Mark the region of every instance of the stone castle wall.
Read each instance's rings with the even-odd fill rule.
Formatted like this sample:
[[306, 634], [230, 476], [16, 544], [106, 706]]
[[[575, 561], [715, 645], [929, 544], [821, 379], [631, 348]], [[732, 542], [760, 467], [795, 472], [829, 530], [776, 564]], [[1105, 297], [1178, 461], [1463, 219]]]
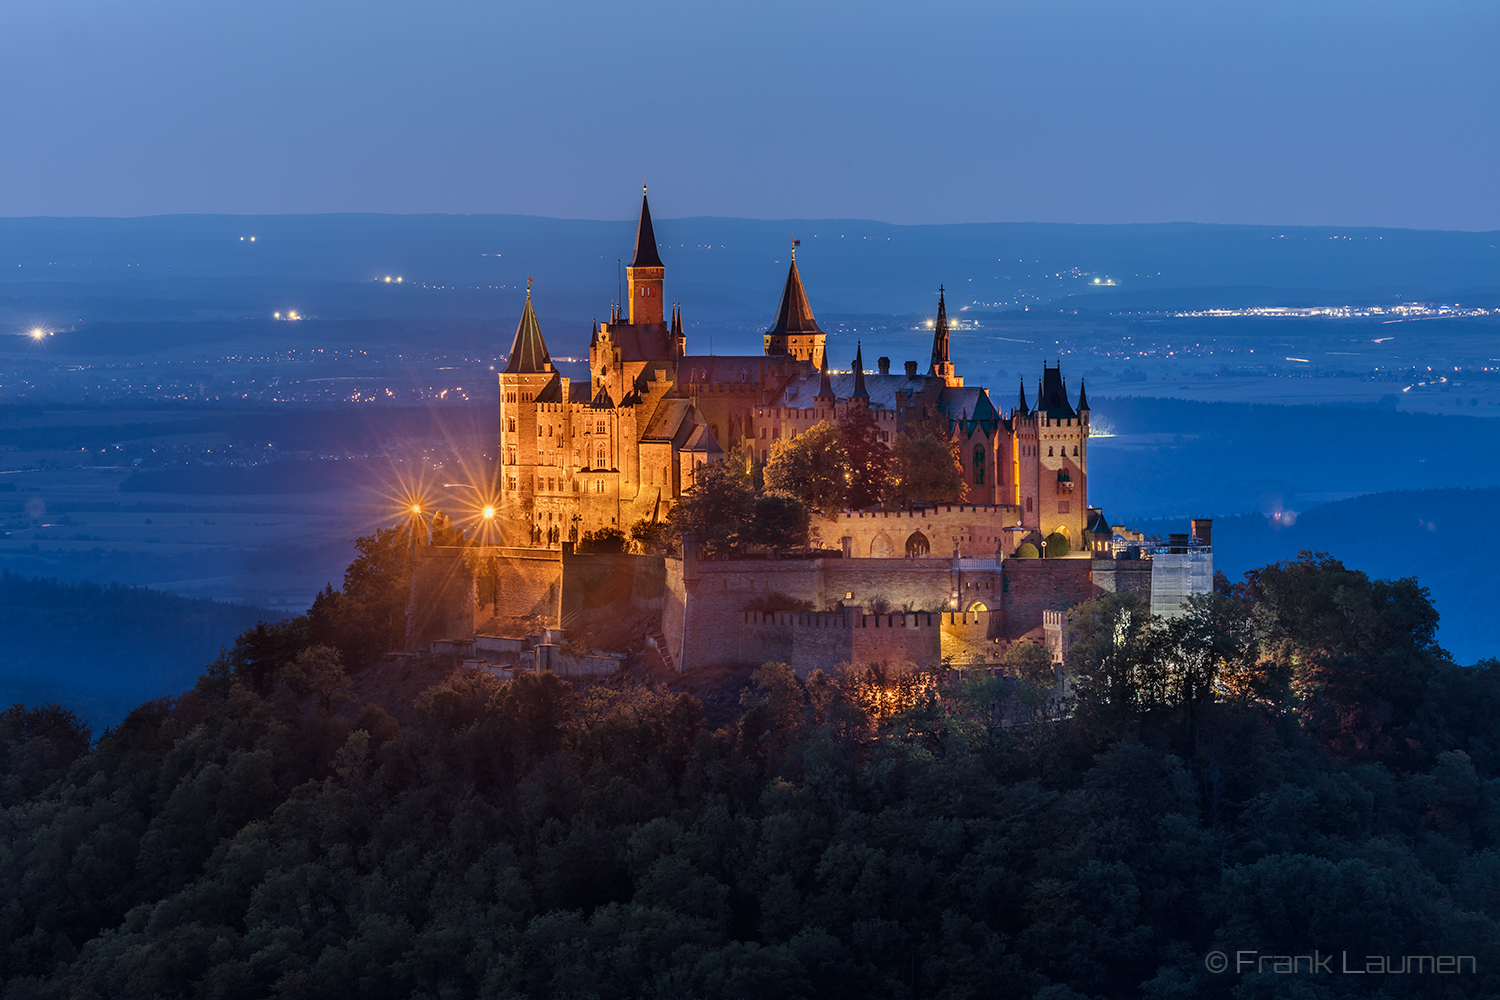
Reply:
[[832, 517], [818, 517], [811, 522], [815, 543], [831, 548], [840, 548], [845, 537], [850, 539], [848, 555], [858, 558], [898, 558], [906, 556], [908, 540], [918, 533], [926, 539], [933, 557], [950, 557], [957, 551], [961, 557], [991, 557], [1000, 552], [1009, 553], [1014, 547], [1014, 531], [1006, 530], [1021, 525], [1020, 507], [1007, 505], [948, 504], [909, 511], [841, 512]]

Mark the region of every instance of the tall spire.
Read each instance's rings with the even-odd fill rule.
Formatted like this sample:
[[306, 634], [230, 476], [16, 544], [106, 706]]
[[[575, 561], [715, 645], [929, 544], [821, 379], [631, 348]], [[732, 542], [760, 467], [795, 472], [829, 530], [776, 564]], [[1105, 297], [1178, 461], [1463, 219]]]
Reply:
[[1024, 376], [1019, 381], [1018, 413], [1023, 416], [1029, 415], [1029, 409], [1025, 395], [1024, 384]]
[[644, 183], [643, 194], [634, 255], [628, 267], [664, 267], [659, 255]]
[[819, 390], [816, 399], [833, 401], [836, 397], [832, 387], [827, 365], [826, 355], [821, 363], [821, 376]]
[[1089, 410], [1090, 408], [1087, 400], [1084, 380], [1080, 378], [1080, 390], [1079, 401], [1077, 407], [1077, 411], [1081, 413]]
[[931, 357], [931, 367], [930, 374], [937, 376], [946, 376], [950, 359], [949, 348], [949, 329], [945, 305], [945, 288], [940, 284], [940, 301], [934, 329], [934, 336]]
[[773, 325], [762, 335], [767, 356], [788, 355], [820, 365], [826, 353], [826, 336], [817, 323], [806, 294], [795, 259], [791, 263]]
[[511, 374], [530, 374], [552, 372], [554, 368], [546, 346], [532, 305], [529, 285], [526, 302], [513, 342], [505, 372]]
[[869, 394], [866, 388], [862, 358], [862, 345], [857, 344], [856, 356], [853, 363], [854, 373], [854, 387], [850, 398], [858, 398], [869, 399]]

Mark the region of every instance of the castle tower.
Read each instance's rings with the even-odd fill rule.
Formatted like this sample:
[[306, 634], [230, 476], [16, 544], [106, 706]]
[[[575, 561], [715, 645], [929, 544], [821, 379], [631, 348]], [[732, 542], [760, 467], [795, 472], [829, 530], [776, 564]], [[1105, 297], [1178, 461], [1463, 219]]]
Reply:
[[659, 254], [644, 184], [643, 196], [634, 254], [626, 270], [629, 299], [628, 314], [630, 324], [639, 326], [658, 325], [664, 323], [664, 304], [662, 296], [665, 270]]
[[499, 373], [500, 403], [500, 535], [508, 544], [548, 544], [558, 541], [549, 528], [561, 523], [564, 513], [577, 503], [570, 500], [568, 448], [569, 440], [567, 406], [568, 381], [555, 368], [542, 335], [529, 292], [505, 368]]
[[929, 375], [943, 379], [950, 387], [962, 387], [963, 379], [957, 376], [950, 357], [949, 326], [946, 314], [944, 287], [940, 285], [940, 298], [938, 312], [935, 324]]
[[817, 324], [804, 289], [796, 263], [794, 246], [792, 253], [792, 259], [786, 282], [773, 326], [764, 333], [764, 352], [767, 356], [788, 355], [798, 360], [810, 361], [815, 369], [823, 365], [826, 352], [826, 335]]
[[[1067, 537], [1074, 552], [1087, 548], [1086, 530], [1088, 521], [1087, 490], [1087, 411], [1079, 412], [1070, 403], [1060, 367], [1052, 368], [1045, 366], [1036, 411], [1037, 525], [1044, 536], [1057, 532]], [[1086, 406], [1086, 395], [1078, 401]]]

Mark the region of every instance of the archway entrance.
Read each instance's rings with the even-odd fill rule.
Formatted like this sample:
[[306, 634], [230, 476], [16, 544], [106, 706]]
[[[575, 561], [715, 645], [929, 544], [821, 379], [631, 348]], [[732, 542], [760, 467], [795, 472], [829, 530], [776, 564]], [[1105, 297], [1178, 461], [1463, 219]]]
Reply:
[[925, 556], [930, 553], [930, 543], [926, 536], [920, 531], [915, 531], [906, 539], [905, 550], [906, 558], [915, 558]]

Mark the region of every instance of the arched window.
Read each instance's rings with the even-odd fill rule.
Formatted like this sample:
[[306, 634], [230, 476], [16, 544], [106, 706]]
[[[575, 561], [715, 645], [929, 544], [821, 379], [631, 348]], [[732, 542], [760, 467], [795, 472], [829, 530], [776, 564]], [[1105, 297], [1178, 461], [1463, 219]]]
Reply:
[[1054, 457], [1054, 448], [1050, 445], [1048, 453], [1049, 457]]
[[595, 467], [602, 469], [607, 467], [607, 453], [605, 444], [601, 442], [597, 446], [595, 456]]
[[1075, 444], [1073, 448], [1073, 456], [1078, 458], [1079, 454], [1079, 446]]

